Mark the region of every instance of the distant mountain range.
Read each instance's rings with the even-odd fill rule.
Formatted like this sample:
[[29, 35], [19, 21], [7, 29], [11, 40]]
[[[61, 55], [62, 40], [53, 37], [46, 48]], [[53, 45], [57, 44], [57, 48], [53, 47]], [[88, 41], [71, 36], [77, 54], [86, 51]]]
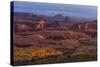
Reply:
[[22, 21], [27, 20], [33, 20], [33, 21], [38, 19], [41, 18], [45, 18], [49, 21], [54, 22], [52, 21], [64, 22], [73, 23], [80, 22], [91, 21], [95, 21], [95, 20], [84, 18], [79, 18], [67, 16], [64, 16], [60, 14], [54, 15], [56, 16], [51, 16], [39, 15], [31, 13], [19, 12], [14, 12], [13, 16], [14, 14], [14, 20], [24, 20]]
[[[15, 22], [14, 26], [15, 28], [17, 23], [18, 24], [22, 22], [24, 24], [32, 28], [34, 26], [35, 28], [35, 24], [34, 23], [38, 21], [36, 20], [39, 20], [41, 18], [45, 18], [46, 20], [46, 27], [52, 27], [56, 28], [61, 27], [72, 27], [74, 23], [75, 24], [79, 23], [83, 24], [81, 23], [87, 23], [87, 22], [91, 23], [95, 23], [98, 21], [96, 20], [92, 20], [83, 18], [83, 19], [73, 17], [65, 16], [64, 16], [60, 14], [58, 14], [54, 16], [50, 16], [40, 15], [29, 13], [16, 12], [15, 11], [13, 15], [14, 19], [14, 24]], [[16, 29], [17, 29], [17, 28], [16, 27]]]

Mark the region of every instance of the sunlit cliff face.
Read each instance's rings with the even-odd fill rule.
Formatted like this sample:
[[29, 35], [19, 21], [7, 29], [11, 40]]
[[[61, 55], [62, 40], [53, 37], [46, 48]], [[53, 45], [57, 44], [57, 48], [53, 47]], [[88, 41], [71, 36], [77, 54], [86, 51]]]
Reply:
[[16, 29], [20, 31], [26, 31], [30, 29], [31, 28], [27, 25], [23, 23], [16, 23]]
[[43, 20], [39, 20], [36, 25], [37, 28], [39, 29], [43, 29], [45, 26], [45, 21]]
[[96, 30], [96, 23], [86, 23], [82, 24], [78, 24], [78, 29], [80, 30], [84, 29], [83, 30], [93, 29], [91, 30]]

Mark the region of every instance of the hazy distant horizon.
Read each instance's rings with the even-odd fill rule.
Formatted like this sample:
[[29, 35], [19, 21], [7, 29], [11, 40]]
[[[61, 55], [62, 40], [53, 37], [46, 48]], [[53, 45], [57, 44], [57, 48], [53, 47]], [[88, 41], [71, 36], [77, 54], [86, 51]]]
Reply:
[[62, 4], [56, 4], [44, 3], [30, 2], [15, 1], [14, 2], [14, 6], [13, 4], [14, 8], [14, 12], [24, 12], [36, 14], [40, 15], [53, 16], [53, 15], [62, 14], [64, 16], [69, 16], [81, 18], [84, 18], [95, 19], [93, 20], [97, 19], [97, 7], [95, 6], [89, 6], [83, 5], [85, 6], [81, 5], [76, 5]]

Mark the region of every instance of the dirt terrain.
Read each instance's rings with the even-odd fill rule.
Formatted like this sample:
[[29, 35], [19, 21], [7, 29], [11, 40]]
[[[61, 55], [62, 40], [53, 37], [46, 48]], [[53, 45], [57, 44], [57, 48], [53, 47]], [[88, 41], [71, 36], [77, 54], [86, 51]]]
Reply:
[[[97, 58], [96, 50], [97, 52], [96, 44], [96, 40], [92, 40], [91, 42], [91, 38], [90, 36], [85, 34], [85, 33], [80, 32], [66, 31], [51, 31], [41, 30], [41, 31], [25, 32], [14, 32], [13, 34], [13, 38], [14, 54], [14, 65], [20, 65], [35, 64], [39, 64], [52, 63], [69, 62], [87, 61], [95, 60], [97, 59], [96, 56]], [[86, 40], [82, 40], [83, 37]]]

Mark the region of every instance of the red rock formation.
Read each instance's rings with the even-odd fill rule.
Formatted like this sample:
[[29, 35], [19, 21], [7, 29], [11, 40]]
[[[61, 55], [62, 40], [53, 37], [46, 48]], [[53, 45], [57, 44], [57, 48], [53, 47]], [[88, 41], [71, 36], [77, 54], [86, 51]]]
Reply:
[[37, 20], [36, 27], [38, 29], [43, 29], [45, 27], [45, 23], [46, 21], [42, 19], [41, 18], [38, 22]]

